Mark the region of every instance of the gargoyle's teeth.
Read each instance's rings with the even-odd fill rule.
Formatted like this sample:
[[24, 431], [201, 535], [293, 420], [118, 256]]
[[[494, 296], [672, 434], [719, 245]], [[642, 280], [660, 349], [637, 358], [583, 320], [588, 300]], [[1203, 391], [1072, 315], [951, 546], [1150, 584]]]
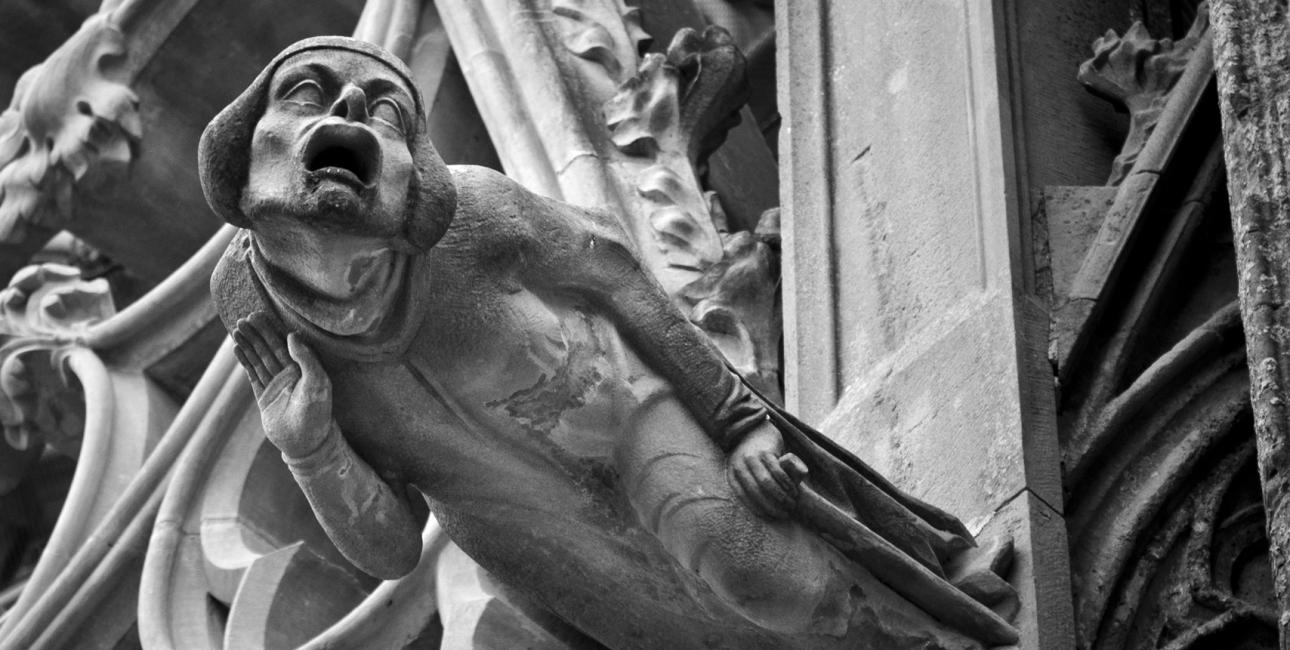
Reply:
[[353, 174], [364, 184], [370, 181], [367, 166], [361, 155], [353, 150], [343, 146], [335, 145], [325, 148], [312, 157], [306, 165], [307, 170], [312, 172], [331, 167], [347, 170]]

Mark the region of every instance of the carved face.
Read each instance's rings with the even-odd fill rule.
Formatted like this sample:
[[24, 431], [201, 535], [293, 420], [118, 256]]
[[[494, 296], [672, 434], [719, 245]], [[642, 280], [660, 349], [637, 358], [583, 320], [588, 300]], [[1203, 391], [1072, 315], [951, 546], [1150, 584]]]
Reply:
[[327, 232], [391, 240], [402, 235], [415, 166], [408, 139], [417, 116], [413, 96], [398, 73], [371, 57], [339, 50], [306, 51], [283, 62], [271, 79], [266, 108], [253, 133], [248, 182], [242, 197], [242, 210], [254, 220], [264, 223], [283, 218], [294, 220], [298, 225]]

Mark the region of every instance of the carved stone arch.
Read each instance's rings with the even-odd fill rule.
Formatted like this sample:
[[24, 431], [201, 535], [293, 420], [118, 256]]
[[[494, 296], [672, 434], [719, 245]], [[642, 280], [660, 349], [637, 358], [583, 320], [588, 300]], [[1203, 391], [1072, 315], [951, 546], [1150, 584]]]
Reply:
[[[1254, 648], [1275, 647], [1275, 616], [1269, 608], [1270, 591], [1259, 588], [1268, 573], [1257, 478], [1253, 473], [1253, 441], [1247, 370], [1240, 321], [1234, 304], [1222, 310], [1153, 365], [1103, 413], [1096, 435], [1107, 440], [1085, 461], [1089, 467], [1072, 488], [1068, 509], [1079, 648], [1102, 650], [1144, 650], [1158, 648], [1207, 648], [1214, 639], [1237, 633]], [[1268, 637], [1273, 645], [1256, 645]]]
[[1202, 650], [1214, 648], [1268, 649], [1278, 647], [1265, 518], [1259, 488], [1251, 420], [1247, 411], [1240, 417], [1216, 453], [1192, 473], [1186, 490], [1174, 496], [1159, 515], [1154, 529], [1138, 541], [1139, 549], [1125, 569], [1104, 618], [1095, 648], [1122, 649], [1175, 648], [1179, 650]]

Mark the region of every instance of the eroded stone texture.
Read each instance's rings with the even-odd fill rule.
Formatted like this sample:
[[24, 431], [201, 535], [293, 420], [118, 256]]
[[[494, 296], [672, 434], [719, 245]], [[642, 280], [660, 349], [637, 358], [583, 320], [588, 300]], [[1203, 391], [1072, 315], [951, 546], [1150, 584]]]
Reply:
[[1260, 474], [1279, 612], [1278, 622], [1283, 646], [1290, 637], [1290, 484], [1286, 470], [1290, 465], [1290, 424], [1286, 412], [1290, 380], [1286, 366], [1290, 337], [1285, 305], [1290, 255], [1290, 164], [1286, 163], [1290, 147], [1285, 130], [1286, 97], [1290, 95], [1290, 71], [1284, 63], [1290, 55], [1290, 35], [1285, 4], [1274, 0], [1238, 2], [1219, 0], [1212, 3], [1215, 55], [1240, 292], [1241, 315], [1245, 326]]

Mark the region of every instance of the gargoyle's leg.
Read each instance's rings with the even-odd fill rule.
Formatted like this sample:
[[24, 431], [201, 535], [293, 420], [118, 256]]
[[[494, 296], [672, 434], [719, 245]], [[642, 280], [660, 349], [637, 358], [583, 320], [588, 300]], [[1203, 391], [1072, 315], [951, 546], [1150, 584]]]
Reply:
[[684, 567], [695, 572], [740, 614], [768, 629], [785, 634], [822, 633], [838, 636], [845, 634], [852, 609], [849, 593], [852, 581], [838, 570], [837, 556], [829, 546], [794, 521], [763, 519], [736, 498], [725, 476], [726, 458], [671, 392], [658, 393], [637, 409], [618, 453], [618, 465], [631, 502], [643, 524]]

